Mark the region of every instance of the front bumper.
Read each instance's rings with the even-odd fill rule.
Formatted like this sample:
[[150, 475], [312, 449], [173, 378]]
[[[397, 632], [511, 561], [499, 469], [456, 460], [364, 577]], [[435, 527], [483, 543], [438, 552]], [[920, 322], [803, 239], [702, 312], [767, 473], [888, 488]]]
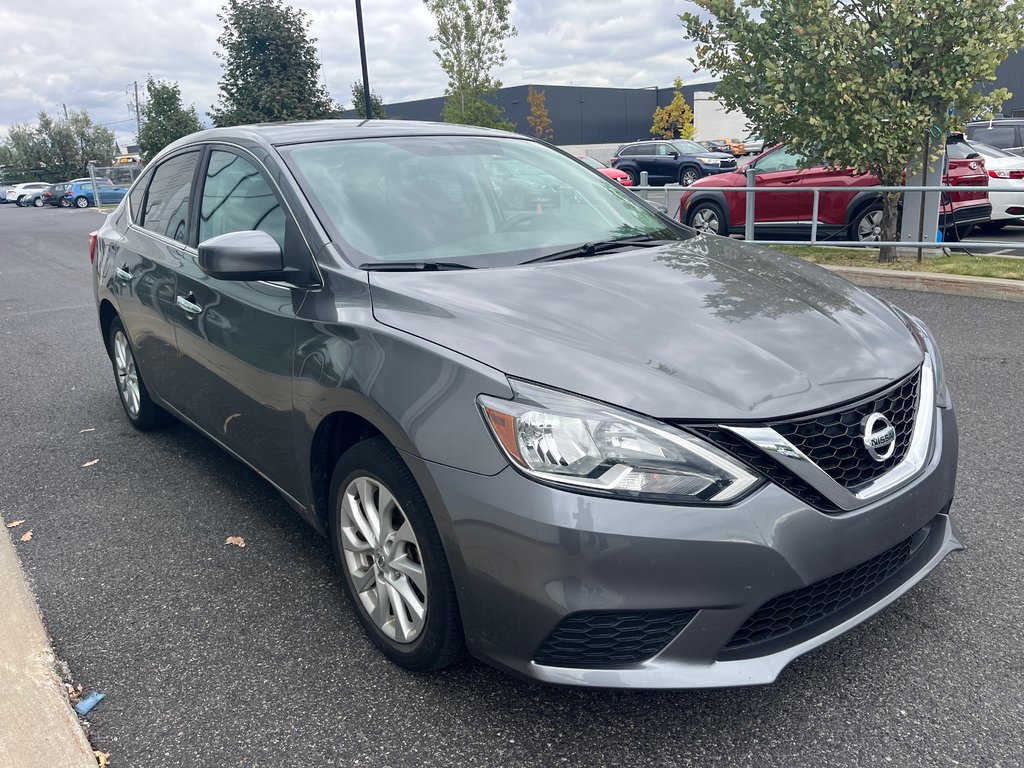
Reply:
[[[585, 496], [540, 485], [509, 468], [490, 478], [435, 464], [422, 464], [438, 490], [427, 497], [440, 523], [458, 594], [468, 648], [478, 658], [523, 676], [551, 683], [603, 687], [675, 688], [733, 686], [772, 682], [791, 660], [839, 635], [881, 610], [920, 581], [949, 553], [963, 548], [947, 512], [953, 495], [957, 457], [957, 430], [953, 411], [938, 410], [930, 456], [924, 470], [908, 484], [879, 501], [852, 512], [825, 515], [772, 484], [729, 508], [689, 508]], [[849, 606], [789, 636], [737, 654], [724, 649], [737, 632], [764, 604], [854, 568], [917, 535], [914, 552], [897, 572]], [[539, 664], [536, 655], [563, 619], [582, 613], [628, 611], [692, 613], [684, 627], [648, 659], [624, 664]]]

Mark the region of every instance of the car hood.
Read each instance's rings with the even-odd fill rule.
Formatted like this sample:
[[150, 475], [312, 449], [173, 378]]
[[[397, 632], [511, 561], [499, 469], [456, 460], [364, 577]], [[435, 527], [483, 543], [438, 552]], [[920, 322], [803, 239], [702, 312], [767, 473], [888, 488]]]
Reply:
[[731, 160], [735, 159], [733, 154], [719, 151], [708, 151], [706, 152], [696, 153], [694, 156], [712, 159], [718, 159]]
[[510, 375], [572, 392], [661, 418], [735, 420], [757, 420], [821, 409], [871, 392], [907, 374], [920, 364], [923, 354], [904, 324], [885, 304], [823, 269], [783, 254], [704, 235], [672, 244], [595, 257], [504, 268], [420, 273], [369, 272], [374, 317], [384, 324], [442, 345]]

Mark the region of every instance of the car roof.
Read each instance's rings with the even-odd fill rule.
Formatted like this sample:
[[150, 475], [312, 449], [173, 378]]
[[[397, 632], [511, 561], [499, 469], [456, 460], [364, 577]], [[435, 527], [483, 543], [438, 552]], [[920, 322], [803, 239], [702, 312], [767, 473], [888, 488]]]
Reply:
[[241, 140], [264, 145], [279, 146], [302, 143], [361, 138], [378, 138], [404, 136], [425, 136], [454, 135], [507, 137], [530, 141], [529, 137], [509, 132], [456, 124], [398, 120], [368, 120], [341, 119], [313, 121], [269, 123], [209, 129], [192, 134], [173, 143], [168, 149], [183, 147], [192, 144], [221, 140], [226, 141]]

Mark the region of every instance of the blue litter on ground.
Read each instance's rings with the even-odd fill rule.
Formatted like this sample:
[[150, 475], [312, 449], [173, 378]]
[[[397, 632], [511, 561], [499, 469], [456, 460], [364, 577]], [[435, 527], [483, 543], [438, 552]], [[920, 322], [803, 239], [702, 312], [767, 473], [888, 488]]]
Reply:
[[81, 716], [87, 715], [99, 702], [105, 698], [105, 694], [98, 692], [91, 692], [79, 701], [74, 707], [75, 711]]

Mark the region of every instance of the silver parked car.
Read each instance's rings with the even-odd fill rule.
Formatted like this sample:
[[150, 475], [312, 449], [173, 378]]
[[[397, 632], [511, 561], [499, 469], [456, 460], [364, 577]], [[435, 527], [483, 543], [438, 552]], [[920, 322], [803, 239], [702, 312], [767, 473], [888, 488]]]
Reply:
[[[685, 228], [569, 155], [522, 136], [467, 127], [398, 121], [327, 121], [213, 129], [179, 140], [156, 157], [90, 242], [99, 324], [124, 412], [144, 431], [178, 417], [257, 471], [332, 544], [346, 590], [369, 638], [394, 662], [421, 672], [449, 665], [465, 652], [524, 677], [568, 685], [671, 688], [768, 683], [793, 659], [858, 624], [907, 592], [961, 544], [949, 514], [957, 461], [957, 425], [934, 340], [923, 323], [808, 262]], [[504, 206], [495, 178], [525, 168], [545, 181], [545, 192], [525, 208]]]

